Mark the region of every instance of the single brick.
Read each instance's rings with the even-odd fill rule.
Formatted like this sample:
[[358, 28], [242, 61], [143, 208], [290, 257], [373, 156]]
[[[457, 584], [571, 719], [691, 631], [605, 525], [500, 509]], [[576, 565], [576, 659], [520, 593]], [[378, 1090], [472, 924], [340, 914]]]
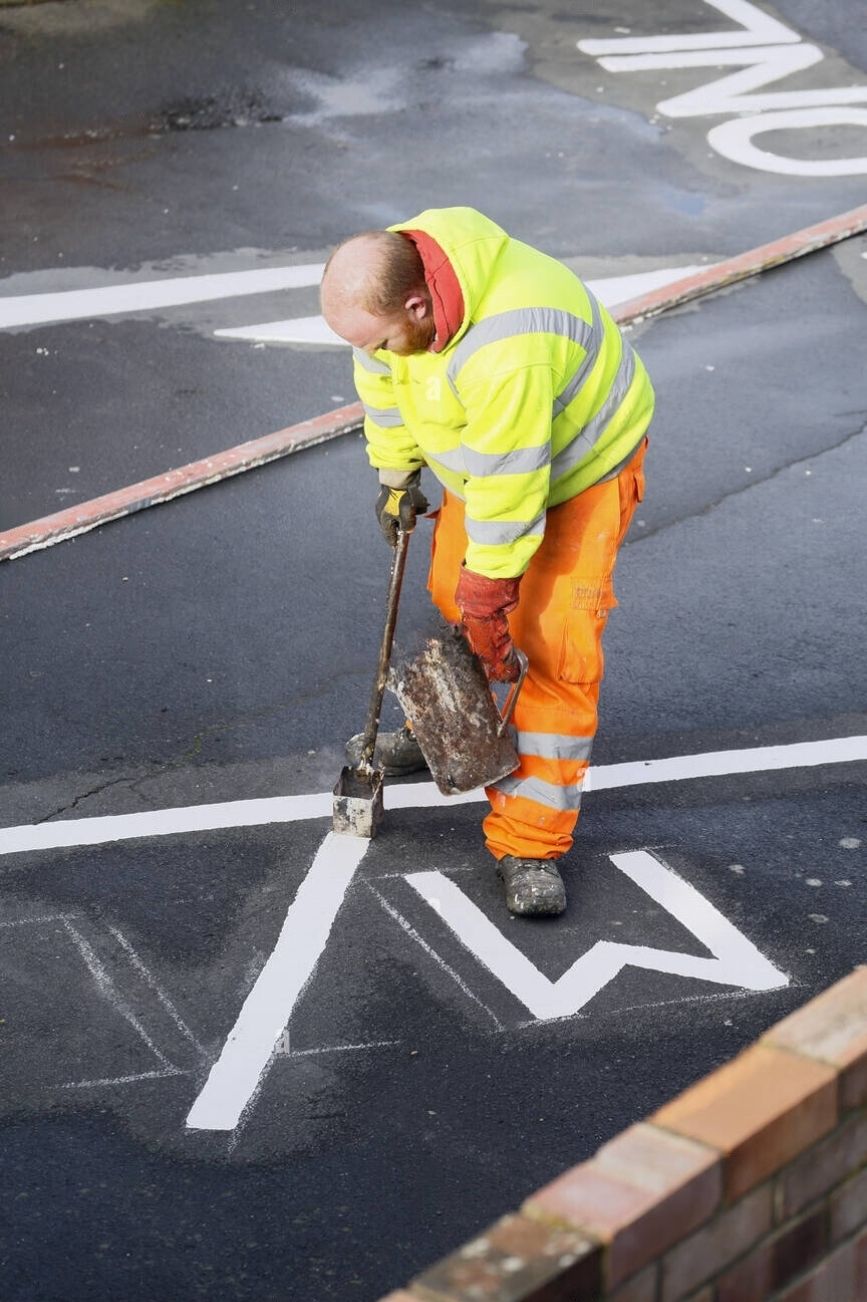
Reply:
[[815, 1211], [782, 1229], [769, 1239], [761, 1243], [752, 1253], [717, 1279], [717, 1302], [762, 1302], [807, 1269], [822, 1256], [827, 1247], [827, 1217], [825, 1208], [821, 1207]]
[[605, 1283], [611, 1289], [655, 1259], [662, 1251], [707, 1220], [719, 1203], [721, 1187], [718, 1155], [705, 1146], [644, 1124], [635, 1126], [604, 1147], [591, 1161], [575, 1167], [532, 1196], [524, 1208], [531, 1215], [577, 1226], [607, 1244]]
[[856, 1254], [854, 1242], [850, 1241], [839, 1248], [796, 1283], [776, 1296], [775, 1302], [856, 1302], [865, 1295], [856, 1291]]
[[786, 1049], [832, 1065], [840, 1072], [840, 1106], [843, 1111], [867, 1104], [867, 967], [861, 967], [772, 1028], [763, 1039], [763, 1043]]
[[833, 1129], [837, 1119], [837, 1074], [830, 1066], [764, 1045], [754, 1046], [662, 1108], [650, 1119], [657, 1125], [716, 1148], [724, 1155], [724, 1182], [726, 1198], [731, 1203]]
[[772, 1223], [772, 1200], [770, 1183], [766, 1183], [717, 1216], [705, 1227], [672, 1249], [662, 1261], [660, 1302], [676, 1302], [742, 1255], [770, 1230]]
[[828, 1137], [804, 1153], [781, 1172], [778, 1178], [775, 1196], [776, 1221], [780, 1223], [799, 1212], [810, 1203], [844, 1180], [867, 1160], [867, 1116], [860, 1114], [841, 1126]]
[[658, 1266], [654, 1263], [629, 1279], [613, 1293], [607, 1295], [607, 1302], [657, 1302]]
[[412, 1281], [410, 1288], [413, 1296], [433, 1302], [467, 1302], [565, 1302], [594, 1302], [600, 1293], [601, 1247], [576, 1230], [549, 1226], [516, 1213], [504, 1217], [480, 1235]]
[[834, 1191], [830, 1199], [831, 1233], [831, 1242], [836, 1243], [867, 1223], [867, 1167]]

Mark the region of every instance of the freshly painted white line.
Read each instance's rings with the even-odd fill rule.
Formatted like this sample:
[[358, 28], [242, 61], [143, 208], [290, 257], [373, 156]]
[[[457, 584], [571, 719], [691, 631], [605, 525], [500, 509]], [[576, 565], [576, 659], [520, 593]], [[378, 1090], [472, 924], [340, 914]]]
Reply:
[[332, 793], [265, 798], [172, 808], [158, 811], [43, 823], [0, 830], [0, 855], [31, 850], [101, 844], [121, 840], [239, 827], [308, 820], [331, 815], [333, 802]]
[[180, 1032], [196, 1048], [200, 1055], [207, 1056], [207, 1052], [181, 1017], [170, 998], [144, 963], [134, 948], [120, 930], [112, 925], [107, 928], [124, 950], [133, 966], [155, 992], [159, 1000]]
[[243, 1006], [222, 1051], [186, 1120], [190, 1129], [234, 1130], [246, 1106], [253, 1099], [297, 1000], [309, 980], [325, 946], [338, 911], [357, 868], [370, 843], [366, 839], [327, 834], [286, 915], [280, 935]]
[[627, 965], [753, 990], [769, 990], [788, 985], [788, 978], [778, 969], [691, 885], [646, 851], [609, 856], [614, 865], [687, 928], [715, 955], [712, 959], [647, 947], [600, 941], [579, 957], [559, 979], [551, 981], [489, 920], [455, 883], [437, 871], [410, 874], [406, 879], [449, 926], [462, 943], [539, 1021], [575, 1015]]
[[[215, 330], [215, 337], [234, 340], [279, 344], [306, 344], [348, 346], [346, 341], [329, 329], [321, 315], [273, 321], [237, 328]], [[588, 286], [606, 306], [611, 307], [708, 268], [706, 264], [682, 266], [620, 276], [588, 280]]]
[[376, 897], [383, 908], [401, 927], [433, 960], [436, 964], [452, 978], [462, 991], [490, 1017], [499, 1031], [505, 1028], [490, 1008], [485, 1005], [467, 985], [459, 975], [421, 936], [418, 932], [369, 882], [368, 887]]
[[[111, 843], [117, 841], [332, 817], [333, 795], [327, 792], [304, 795], [253, 799], [112, 816], [103, 816], [0, 828], [0, 856], [49, 849]], [[774, 746], [749, 748], [591, 767], [583, 788], [590, 791], [683, 780], [810, 767], [867, 760], [867, 735]], [[431, 781], [385, 787], [386, 809], [442, 807], [485, 801], [482, 789], [455, 796], [443, 796]]]
[[317, 263], [171, 278], [49, 293], [0, 297], [0, 329], [148, 311], [187, 304], [318, 285], [325, 264]]
[[174, 1067], [156, 1046], [139, 1020], [118, 992], [110, 976], [86, 939], [68, 920], [64, 918], [64, 927], [78, 949], [100, 992], [118, 1013], [125, 1018], [136, 1031], [164, 1069], [174, 1071]]
[[586, 788], [594, 791], [663, 782], [802, 768], [867, 760], [867, 735], [834, 739], [673, 757], [663, 759], [616, 764], [590, 769], [591, 776]]

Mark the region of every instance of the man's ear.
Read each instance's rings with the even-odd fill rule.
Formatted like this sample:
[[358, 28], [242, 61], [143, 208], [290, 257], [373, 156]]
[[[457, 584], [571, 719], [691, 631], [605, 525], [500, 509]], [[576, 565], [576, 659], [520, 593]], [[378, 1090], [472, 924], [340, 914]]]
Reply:
[[408, 295], [404, 305], [406, 310], [415, 320], [420, 321], [429, 313], [429, 305], [425, 296], [419, 293]]

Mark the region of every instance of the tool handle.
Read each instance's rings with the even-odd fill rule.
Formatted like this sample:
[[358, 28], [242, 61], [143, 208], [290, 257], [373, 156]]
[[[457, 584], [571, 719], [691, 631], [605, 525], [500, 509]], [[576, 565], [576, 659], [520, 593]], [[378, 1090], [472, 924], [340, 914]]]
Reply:
[[398, 606], [405, 566], [409, 532], [399, 527], [392, 561], [387, 599], [385, 624], [380, 650], [376, 676], [370, 700], [358, 767], [363, 770], [371, 770], [395, 631]]
[[520, 673], [518, 679], [512, 684], [503, 708], [500, 723], [497, 729], [497, 736], [501, 738], [504, 734], [510, 722], [519, 695], [528, 671], [529, 661], [525, 653], [516, 647], [515, 652], [520, 664]]

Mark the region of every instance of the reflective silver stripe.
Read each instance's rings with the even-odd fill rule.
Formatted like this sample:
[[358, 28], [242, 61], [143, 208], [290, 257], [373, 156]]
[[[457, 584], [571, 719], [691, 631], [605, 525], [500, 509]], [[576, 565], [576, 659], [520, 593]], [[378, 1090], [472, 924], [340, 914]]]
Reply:
[[353, 356], [356, 362], [365, 370], [374, 374], [383, 374], [390, 375], [391, 373], [389, 366], [377, 359], [372, 357], [361, 349], [353, 348]]
[[593, 326], [574, 314], [560, 309], [541, 307], [533, 307], [509, 310], [487, 318], [471, 326], [462, 339], [456, 346], [447, 371], [449, 382], [455, 393], [457, 376], [465, 363], [475, 352], [491, 343], [521, 334], [548, 333], [562, 336], [588, 349], [594, 337]]
[[597, 413], [583, 428], [577, 436], [553, 459], [551, 477], [554, 482], [570, 470], [592, 449], [616, 414], [629, 389], [635, 373], [635, 356], [630, 344], [623, 338], [621, 362], [608, 395]]
[[514, 521], [476, 521], [465, 515], [465, 526], [467, 534], [473, 542], [482, 545], [503, 545], [510, 544], [528, 535], [544, 535], [546, 515], [544, 510], [536, 519], [530, 522]]
[[550, 733], [518, 731], [515, 738], [516, 748], [521, 756], [532, 756], [556, 760], [564, 759], [580, 761], [589, 760], [593, 743], [593, 736], [573, 736]]
[[478, 452], [463, 444], [462, 448], [464, 465], [468, 474], [479, 476], [528, 473], [547, 466], [551, 459], [550, 443], [540, 446], [519, 448], [507, 453], [486, 453]]
[[434, 453], [426, 450], [425, 455], [428, 461], [433, 461], [438, 463], [447, 469], [458, 474], [465, 474], [464, 460], [462, 450], [459, 448], [453, 450]]
[[552, 414], [554, 419], [574, 400], [598, 357], [600, 348], [604, 338], [604, 331], [597, 299], [587, 290], [592, 314], [592, 336], [583, 359], [578, 368], [555, 399], [553, 405]]
[[388, 408], [384, 409], [376, 408], [364, 403], [363, 407], [365, 414], [381, 427], [395, 427], [403, 425], [404, 421], [398, 408]]
[[578, 783], [563, 786], [547, 782], [536, 777], [522, 778], [510, 776], [493, 783], [494, 789], [507, 796], [519, 796], [557, 810], [579, 810], [581, 801], [581, 791]]

